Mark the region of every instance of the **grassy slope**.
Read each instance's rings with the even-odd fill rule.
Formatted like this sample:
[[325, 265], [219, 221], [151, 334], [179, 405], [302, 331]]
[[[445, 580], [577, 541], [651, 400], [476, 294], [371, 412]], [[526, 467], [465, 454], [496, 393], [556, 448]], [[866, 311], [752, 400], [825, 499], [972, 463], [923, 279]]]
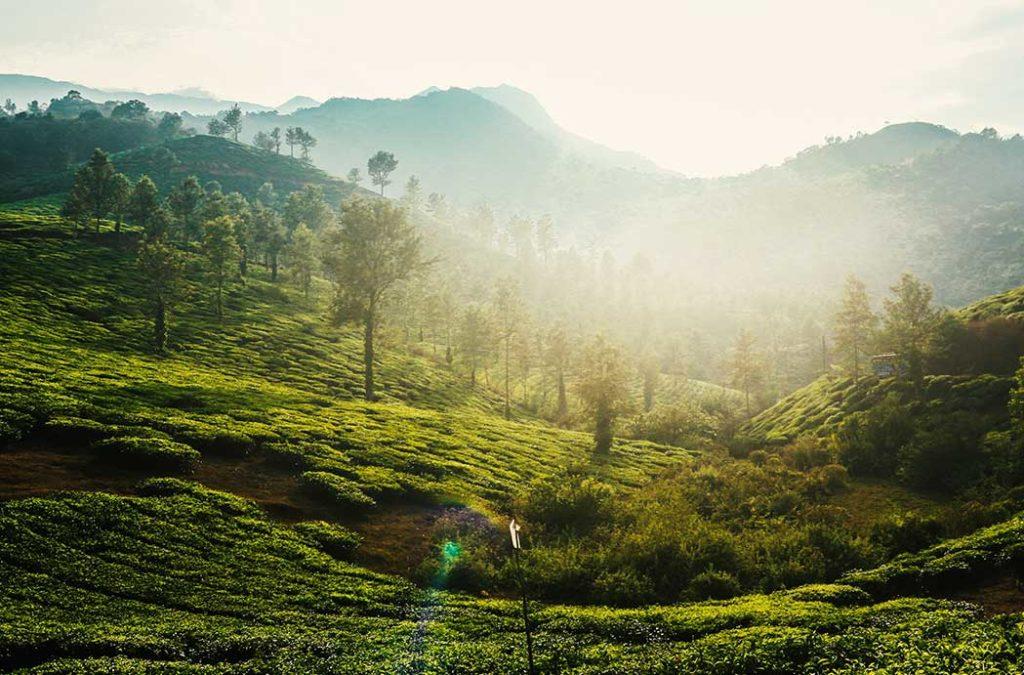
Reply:
[[[163, 194], [188, 175], [196, 175], [202, 184], [215, 180], [220, 182], [225, 192], [237, 191], [252, 197], [264, 182], [272, 182], [279, 193], [284, 195], [307, 184], [314, 184], [322, 187], [329, 202], [334, 206], [358, 188], [315, 167], [290, 157], [261, 150], [249, 145], [211, 136], [200, 135], [171, 140], [159, 145], [146, 146], [112, 155], [112, 160], [118, 170], [134, 178], [147, 174], [155, 181]], [[8, 184], [0, 185], [0, 194], [6, 193], [9, 199], [20, 197], [29, 198], [67, 191], [73, 182], [75, 172], [68, 170], [9, 177]]]
[[[245, 286], [235, 285], [226, 298], [227, 316], [220, 326], [212, 316], [210, 298], [195, 282], [200, 272], [192, 268], [188, 297], [176, 310], [172, 325], [173, 354], [163, 359], [145, 353], [149, 328], [130, 252], [84, 240], [38, 238], [31, 233], [0, 240], [0, 278], [5, 279], [0, 301], [0, 342], [0, 428], [8, 440], [61, 432], [84, 450], [89, 437], [166, 434], [209, 455], [263, 453], [281, 459], [297, 474], [308, 469], [336, 474], [373, 497], [415, 496], [441, 500], [452, 498], [485, 507], [504, 497], [513, 485], [589, 456], [587, 434], [564, 431], [539, 423], [505, 422], [494, 413], [499, 407], [493, 396], [468, 388], [461, 378], [425, 358], [409, 356], [397, 349], [386, 349], [379, 369], [383, 402], [371, 404], [358, 400], [361, 344], [357, 331], [327, 327], [318, 307], [284, 284], [270, 284], [258, 269]], [[641, 443], [621, 443], [607, 461], [593, 464], [595, 471], [620, 484], [637, 484], [688, 454], [683, 451]]]
[[[857, 382], [850, 378], [821, 378], [791, 394], [756, 416], [743, 427], [742, 432], [756, 442], [769, 443], [784, 443], [802, 435], [825, 437], [834, 431], [847, 415], [869, 408], [890, 393], [906, 394], [908, 384], [892, 379], [880, 379], [866, 377]], [[1011, 379], [988, 375], [973, 377], [936, 376], [925, 378], [921, 398], [910, 405], [937, 415], [943, 411], [969, 410], [991, 415], [995, 418], [1004, 418], [1008, 394], [1012, 383]]]
[[[212, 180], [220, 182], [225, 192], [238, 191], [251, 197], [264, 182], [271, 182], [282, 196], [307, 184], [321, 185], [329, 204], [336, 205], [356, 189], [352, 184], [334, 177], [314, 166], [290, 157], [261, 150], [249, 145], [211, 136], [200, 135], [171, 141], [161, 146], [145, 147], [115, 155], [112, 159], [118, 170], [135, 177], [145, 174], [151, 175], [163, 194], [187, 175], [196, 175], [202, 183]], [[167, 165], [162, 150], [164, 146], [174, 154], [177, 161]]]
[[[522, 673], [524, 668], [518, 606], [512, 601], [479, 600], [443, 592], [444, 578], [438, 577], [435, 589], [420, 590], [399, 579], [369, 573], [326, 555], [296, 530], [268, 522], [249, 502], [180, 483], [146, 486], [143, 498], [80, 493], [11, 502], [0, 506], [0, 573], [0, 667], [45, 672], [139, 671], [158, 666], [165, 672]], [[631, 610], [551, 606], [535, 608], [538, 660], [545, 672], [600, 673], [856, 673], [880, 667], [886, 672], [1006, 672], [1021, 660], [1022, 626], [1019, 616], [987, 621], [966, 605], [939, 600], [905, 599], [875, 604], [861, 590], [847, 586], [811, 586], [765, 596], [748, 596], [729, 601]]]
[[1007, 291], [984, 298], [961, 309], [957, 313], [966, 320], [976, 320], [987, 319], [1000, 316], [1009, 318], [1020, 319], [1024, 318], [1024, 285]]

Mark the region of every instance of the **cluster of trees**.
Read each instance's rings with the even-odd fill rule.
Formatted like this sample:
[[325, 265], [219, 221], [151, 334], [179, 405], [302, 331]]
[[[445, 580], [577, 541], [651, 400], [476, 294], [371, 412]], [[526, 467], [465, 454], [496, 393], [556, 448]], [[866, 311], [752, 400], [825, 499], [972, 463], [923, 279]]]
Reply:
[[[152, 114], [142, 103], [129, 101], [111, 106], [103, 111], [91, 108], [72, 117], [58, 116], [42, 109], [17, 111], [15, 115], [0, 115], [0, 175], [12, 175], [17, 179], [13, 185], [30, 195], [67, 189], [66, 183], [42, 186], [40, 182], [89, 158], [95, 147], [102, 147], [113, 153], [128, 150], [193, 133], [191, 129], [184, 127], [182, 117], [176, 113]], [[26, 195], [19, 192], [7, 191], [1, 197], [15, 199]], [[54, 180], [65, 180], [60, 175]]]
[[[300, 150], [300, 158], [305, 161], [310, 161], [310, 150], [317, 145], [317, 139], [309, 132], [301, 127], [287, 127], [282, 134], [281, 127], [276, 127], [268, 131], [258, 131], [253, 138], [252, 144], [256, 147], [280, 155], [282, 143], [289, 147], [290, 156], [294, 158], [296, 145]], [[243, 113], [237, 103], [228, 110], [210, 120], [207, 125], [207, 130], [210, 135], [221, 137], [230, 134], [233, 140], [237, 142], [242, 131], [244, 119]]]
[[1024, 351], [1024, 328], [1017, 322], [1003, 318], [969, 321], [934, 305], [932, 288], [910, 273], [905, 273], [891, 289], [891, 295], [883, 300], [881, 316], [873, 311], [871, 299], [863, 282], [852, 276], [847, 279], [840, 307], [834, 318], [835, 351], [842, 365], [857, 379], [866, 371], [871, 354], [890, 353], [894, 355], [898, 374], [917, 384], [925, 374], [975, 374], [986, 373], [1009, 374], [1014, 372]]

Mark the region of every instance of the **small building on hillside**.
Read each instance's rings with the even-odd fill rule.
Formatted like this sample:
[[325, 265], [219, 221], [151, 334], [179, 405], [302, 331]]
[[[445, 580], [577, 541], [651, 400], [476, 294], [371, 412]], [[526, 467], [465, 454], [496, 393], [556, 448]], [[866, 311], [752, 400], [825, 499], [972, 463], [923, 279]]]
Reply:
[[870, 360], [873, 374], [878, 377], [893, 377], [899, 374], [900, 369], [898, 357], [896, 353], [885, 353], [872, 356]]

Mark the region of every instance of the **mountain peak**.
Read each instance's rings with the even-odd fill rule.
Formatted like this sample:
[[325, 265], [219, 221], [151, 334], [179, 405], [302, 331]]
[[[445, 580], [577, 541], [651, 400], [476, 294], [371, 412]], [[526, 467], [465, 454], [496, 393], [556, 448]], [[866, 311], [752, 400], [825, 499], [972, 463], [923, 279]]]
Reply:
[[280, 114], [289, 114], [303, 108], [314, 108], [320, 106], [322, 102], [307, 96], [296, 95], [286, 101], [275, 108]]

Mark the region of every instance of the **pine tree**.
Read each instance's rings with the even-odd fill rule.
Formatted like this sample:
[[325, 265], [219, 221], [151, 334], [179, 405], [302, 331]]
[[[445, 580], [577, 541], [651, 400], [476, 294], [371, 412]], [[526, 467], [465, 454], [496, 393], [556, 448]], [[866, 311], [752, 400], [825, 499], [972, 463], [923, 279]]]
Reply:
[[235, 220], [230, 216], [222, 216], [204, 223], [203, 250], [209, 273], [215, 285], [216, 314], [219, 321], [223, 319], [223, 288], [230, 275], [230, 270], [237, 260], [240, 252], [235, 236]]
[[879, 318], [871, 311], [870, 302], [864, 283], [851, 274], [847, 279], [841, 306], [835, 317], [834, 325], [836, 349], [853, 365], [855, 379], [859, 379], [861, 372], [861, 357], [872, 340]]

